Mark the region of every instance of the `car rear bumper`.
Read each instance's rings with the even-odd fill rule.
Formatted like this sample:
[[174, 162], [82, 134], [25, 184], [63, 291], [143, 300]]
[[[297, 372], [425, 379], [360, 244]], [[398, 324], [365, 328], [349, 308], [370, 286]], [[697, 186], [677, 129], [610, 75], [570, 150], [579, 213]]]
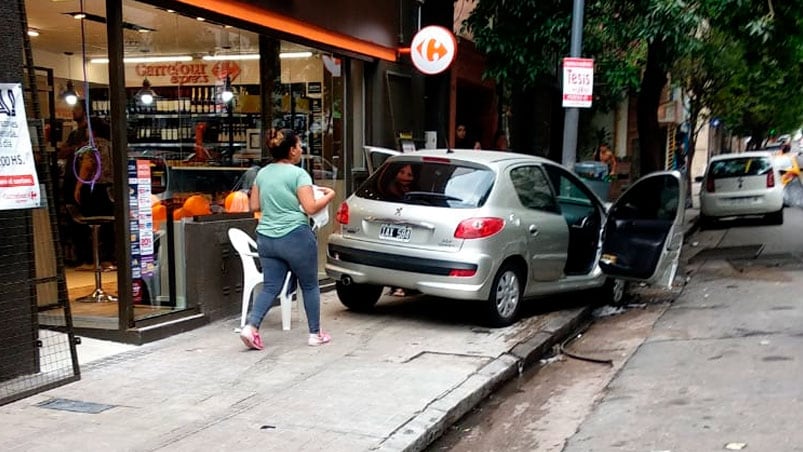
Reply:
[[[451, 253], [447, 256], [438, 256], [434, 254], [426, 257], [410, 257], [383, 251], [371, 251], [330, 243], [327, 252], [326, 274], [336, 280], [340, 280], [347, 276], [355, 283], [401, 287], [418, 290], [423, 294], [455, 299], [476, 300], [487, 299], [492, 271], [493, 258], [486, 255], [473, 255], [469, 258], [463, 257], [458, 253]], [[465, 277], [448, 276], [452, 269], [467, 271], [474, 270], [473, 276]]]
[[779, 211], [783, 208], [783, 194], [782, 190], [776, 190], [755, 195], [737, 196], [730, 194], [717, 195], [705, 194], [700, 196], [701, 212], [704, 216], [717, 217], [759, 215], [767, 214]]

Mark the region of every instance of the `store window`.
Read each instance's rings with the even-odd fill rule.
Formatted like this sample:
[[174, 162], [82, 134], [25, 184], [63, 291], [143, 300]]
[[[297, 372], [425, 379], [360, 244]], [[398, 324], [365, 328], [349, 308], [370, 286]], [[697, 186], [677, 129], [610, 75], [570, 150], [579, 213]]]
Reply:
[[[217, 262], [199, 262], [188, 258], [187, 251], [203, 244], [190, 244], [185, 234], [189, 226], [213, 218], [251, 218], [245, 201], [251, 174], [266, 163], [265, 134], [271, 128], [293, 127], [303, 138], [305, 153], [302, 163], [317, 184], [333, 187], [339, 196], [330, 207], [333, 211], [345, 196], [343, 138], [345, 84], [342, 57], [286, 41], [279, 41], [276, 50], [261, 49], [259, 34], [133, 0], [123, 0], [123, 9], [128, 171], [131, 242], [114, 244], [112, 225], [104, 223], [99, 242], [102, 255], [102, 288], [113, 297], [116, 293], [118, 276], [114, 264], [114, 247], [131, 246], [132, 262], [133, 300], [119, 300], [131, 305], [132, 323], [171, 313], [197, 310], [202, 302], [187, 285], [196, 265], [217, 266]], [[76, 9], [72, 2], [26, 2], [30, 24], [41, 24], [45, 30], [32, 43], [37, 65], [53, 71], [52, 113], [49, 123], [51, 150], [60, 157], [60, 223], [67, 267], [67, 281], [76, 327], [119, 328], [118, 302], [112, 297], [101, 303], [80, 303], [76, 300], [95, 288], [90, 228], [71, 217], [72, 188], [83, 164], [66, 148], [73, 131], [84, 127], [63, 95], [73, 89], [81, 99], [88, 99], [87, 117], [98, 143], [110, 149], [114, 137], [110, 136], [111, 111], [105, 2], [100, 0], [83, 1], [85, 19], [76, 21], [69, 13]], [[104, 157], [99, 170], [91, 170], [89, 184], [108, 195], [114, 173]], [[278, 66], [272, 83], [266, 84], [260, 73], [260, 58], [271, 58]], [[321, 271], [328, 234], [331, 224], [319, 232]], [[271, 112], [262, 112], [264, 96], [270, 97]]]

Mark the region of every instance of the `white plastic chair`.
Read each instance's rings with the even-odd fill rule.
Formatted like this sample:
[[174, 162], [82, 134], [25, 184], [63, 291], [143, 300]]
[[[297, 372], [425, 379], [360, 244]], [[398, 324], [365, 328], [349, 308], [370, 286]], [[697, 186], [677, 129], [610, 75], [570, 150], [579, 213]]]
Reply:
[[[259, 257], [257, 251], [257, 244], [245, 231], [235, 228], [229, 228], [228, 235], [231, 243], [241, 258], [243, 270], [242, 307], [240, 328], [244, 327], [249, 306], [255, 287], [263, 282], [262, 272], [256, 267], [255, 258]], [[279, 295], [282, 317], [282, 329], [286, 331], [291, 329], [292, 296], [296, 291], [296, 287], [290, 292], [292, 273], [288, 271], [281, 291]]]

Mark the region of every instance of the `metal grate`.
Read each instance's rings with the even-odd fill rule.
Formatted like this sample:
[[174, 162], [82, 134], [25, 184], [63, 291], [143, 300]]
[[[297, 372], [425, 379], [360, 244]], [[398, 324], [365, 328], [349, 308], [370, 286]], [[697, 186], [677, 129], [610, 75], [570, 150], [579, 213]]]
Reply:
[[97, 414], [115, 407], [114, 405], [103, 404], [58, 398], [54, 398], [40, 403], [37, 406], [44, 408], [67, 411], [80, 413]]
[[[22, 66], [27, 72], [25, 84], [25, 104], [31, 134], [39, 179], [44, 188], [42, 195], [48, 206], [39, 209], [0, 211], [0, 284], [0, 405], [76, 380], [80, 377], [68, 300], [55, 210], [54, 185], [50, 170], [53, 154], [44, 151], [44, 130], [37, 86], [37, 80], [29, 38], [23, 31], [27, 29], [27, 23], [24, 0], [1, 3], [0, 12], [9, 22], [20, 27], [7, 27], [13, 32], [5, 41], [8, 46], [7, 61], [0, 63], [0, 72], [6, 72], [9, 81], [22, 78]], [[11, 61], [14, 48], [19, 49], [21, 43], [24, 50], [25, 62]], [[44, 316], [55, 326], [48, 330], [40, 329]], [[16, 64], [16, 68], [3, 66]]]

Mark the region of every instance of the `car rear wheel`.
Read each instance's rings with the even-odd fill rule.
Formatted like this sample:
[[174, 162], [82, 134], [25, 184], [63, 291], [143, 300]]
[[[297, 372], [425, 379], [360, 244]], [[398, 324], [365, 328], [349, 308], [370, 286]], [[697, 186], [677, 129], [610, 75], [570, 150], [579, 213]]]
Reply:
[[356, 311], [367, 311], [373, 308], [378, 301], [382, 294], [383, 286], [364, 284], [359, 284], [355, 283], [345, 284], [341, 281], [337, 281], [335, 286], [338, 297], [342, 304], [351, 310]]
[[782, 209], [776, 212], [771, 213], [766, 216], [767, 222], [772, 225], [782, 225], [784, 222], [784, 214], [783, 207]]
[[496, 275], [493, 283], [487, 304], [488, 312], [488, 322], [490, 326], [497, 327], [502, 327], [512, 324], [516, 319], [521, 304], [522, 292], [522, 284], [518, 273], [513, 265], [507, 264], [502, 266]]

